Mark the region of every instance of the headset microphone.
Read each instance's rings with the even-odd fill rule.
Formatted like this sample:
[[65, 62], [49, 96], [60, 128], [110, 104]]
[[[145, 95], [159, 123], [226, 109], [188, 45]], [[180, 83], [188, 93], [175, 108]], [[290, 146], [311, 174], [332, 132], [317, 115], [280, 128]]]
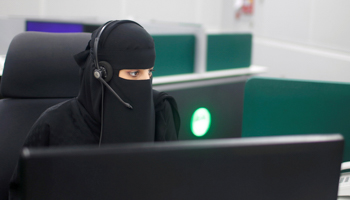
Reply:
[[[101, 28], [101, 29], [98, 35], [95, 39], [94, 45], [93, 49], [94, 49], [95, 62], [97, 70], [96, 68], [94, 71], [94, 77], [103, 83], [119, 100], [122, 103], [127, 107], [131, 109], [133, 109], [133, 108], [130, 104], [125, 102], [121, 98], [113, 89], [107, 82], [108, 82], [112, 79], [113, 75], [113, 70], [111, 66], [108, 62], [104, 61], [98, 61], [98, 45], [100, 37], [104, 29], [110, 24], [115, 21], [111, 21], [107, 23]], [[116, 23], [119, 24], [117, 25], [127, 22], [133, 22], [128, 20], [123, 20]]]
[[110, 86], [103, 78], [102, 76], [103, 72], [101, 69], [95, 69], [94, 72], [94, 77], [101, 81], [115, 96], [119, 99], [121, 103], [122, 103], [127, 107], [131, 109], [133, 109], [133, 108], [130, 104], [123, 101], [120, 97]]

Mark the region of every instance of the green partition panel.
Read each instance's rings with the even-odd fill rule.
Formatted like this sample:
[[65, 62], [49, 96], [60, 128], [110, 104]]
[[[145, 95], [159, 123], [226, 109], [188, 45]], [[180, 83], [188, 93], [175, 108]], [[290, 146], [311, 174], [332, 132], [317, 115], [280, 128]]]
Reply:
[[251, 64], [252, 40], [252, 34], [212, 34], [208, 35], [207, 52], [207, 71], [220, 70], [228, 69], [249, 67]]
[[195, 35], [152, 35], [155, 43], [156, 52], [156, 56], [155, 69], [154, 76], [161, 76], [183, 74], [190, 73], [194, 73], [195, 48]]
[[344, 161], [350, 161], [350, 83], [321, 82], [283, 79], [255, 78], [250, 79], [246, 84], [245, 89], [243, 117], [242, 137], [257, 136], [284, 135], [324, 133], [342, 133], [345, 139]]

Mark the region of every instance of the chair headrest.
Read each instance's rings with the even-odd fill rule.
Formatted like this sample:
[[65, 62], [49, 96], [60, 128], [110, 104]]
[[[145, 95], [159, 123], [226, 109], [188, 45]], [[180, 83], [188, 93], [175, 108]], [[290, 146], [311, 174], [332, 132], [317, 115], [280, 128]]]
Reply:
[[9, 47], [5, 62], [4, 69], [1, 81], [1, 92], [4, 98], [68, 98], [77, 96], [79, 89], [80, 82], [79, 77], [79, 67], [74, 60], [73, 56], [85, 49], [91, 36], [89, 33], [54, 33], [32, 32], [25, 32], [15, 36]]

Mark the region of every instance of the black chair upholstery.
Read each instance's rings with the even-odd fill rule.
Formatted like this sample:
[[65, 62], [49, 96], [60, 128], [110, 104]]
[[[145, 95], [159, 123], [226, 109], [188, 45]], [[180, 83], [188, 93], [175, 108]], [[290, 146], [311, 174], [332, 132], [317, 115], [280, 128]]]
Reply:
[[0, 101], [0, 199], [8, 199], [8, 194], [9, 182], [18, 159], [20, 151], [26, 136], [32, 125], [44, 110], [53, 105], [76, 96], [77, 96], [79, 88], [79, 68], [72, 56], [84, 50], [90, 38], [90, 34], [86, 33], [53, 33], [31, 32], [26, 32], [18, 35], [13, 39], [9, 47], [5, 62], [3, 74], [1, 78], [1, 85], [0, 89], [3, 97]]

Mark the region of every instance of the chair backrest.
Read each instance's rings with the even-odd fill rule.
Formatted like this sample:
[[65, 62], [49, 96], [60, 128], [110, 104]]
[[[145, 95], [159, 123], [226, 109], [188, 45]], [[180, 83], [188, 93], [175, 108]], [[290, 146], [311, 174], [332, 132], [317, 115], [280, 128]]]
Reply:
[[308, 134], [317, 133], [341, 133], [345, 139], [345, 145], [343, 159], [345, 161], [350, 161], [350, 141], [350, 123], [350, 83], [342, 83], [283, 79], [255, 77], [247, 81], [245, 88], [244, 107], [243, 114], [242, 137], [257, 136], [280, 135]]
[[76, 96], [77, 96], [79, 88], [79, 68], [72, 56], [84, 50], [90, 38], [90, 34], [86, 33], [53, 33], [31, 32], [25, 32], [16, 36], [12, 41], [9, 47], [5, 62], [3, 74], [1, 78], [1, 92], [3, 97], [0, 101], [0, 195], [0, 199], [7, 199], [9, 182], [19, 157], [20, 151], [26, 136], [32, 125], [44, 110], [53, 105]]

